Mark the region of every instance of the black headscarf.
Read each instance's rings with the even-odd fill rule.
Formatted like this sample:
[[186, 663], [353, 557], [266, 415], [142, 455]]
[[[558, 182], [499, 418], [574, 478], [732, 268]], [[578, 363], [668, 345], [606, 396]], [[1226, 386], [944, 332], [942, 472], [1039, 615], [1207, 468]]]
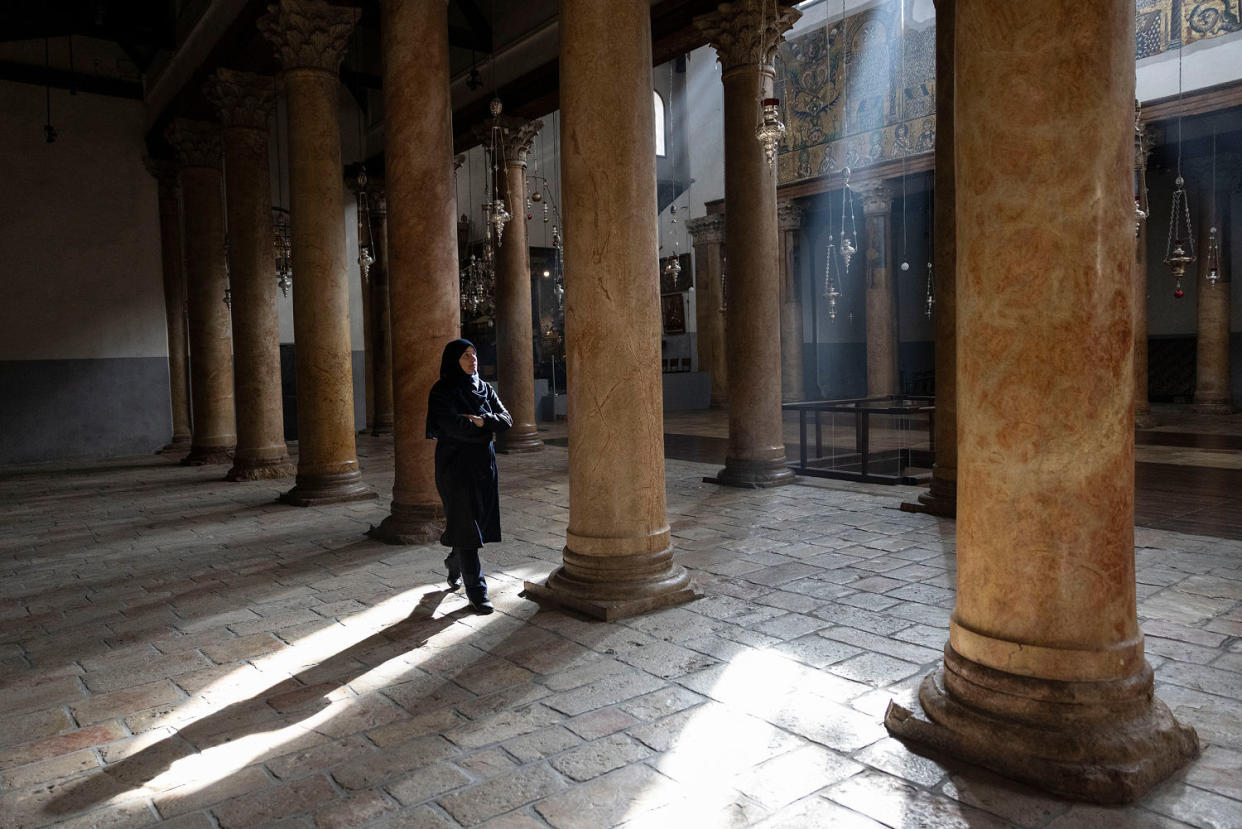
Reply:
[[[438, 387], [449, 391], [473, 412], [480, 411], [486, 402], [488, 397], [486, 385], [477, 374], [467, 374], [460, 365], [460, 359], [468, 348], [475, 348], [473, 343], [465, 339], [456, 339], [446, 344], [443, 351], [440, 368], [440, 379], [433, 387], [433, 395]], [[436, 431], [433, 425], [429, 408], [427, 423], [427, 438], [436, 438]]]

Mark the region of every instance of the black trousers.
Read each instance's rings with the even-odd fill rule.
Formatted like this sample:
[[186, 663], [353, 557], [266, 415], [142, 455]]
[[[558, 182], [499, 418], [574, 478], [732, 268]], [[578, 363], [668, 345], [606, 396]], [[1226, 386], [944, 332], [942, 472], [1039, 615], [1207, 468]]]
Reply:
[[461, 575], [466, 594], [473, 601], [479, 601], [487, 598], [487, 585], [481, 571], [481, 563], [478, 548], [470, 548], [454, 547], [449, 555], [445, 560], [445, 565], [450, 571], [457, 569]]

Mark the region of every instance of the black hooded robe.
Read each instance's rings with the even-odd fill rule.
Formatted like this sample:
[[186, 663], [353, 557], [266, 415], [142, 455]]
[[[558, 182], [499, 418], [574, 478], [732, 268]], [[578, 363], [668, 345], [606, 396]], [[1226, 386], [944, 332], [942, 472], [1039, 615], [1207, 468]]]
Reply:
[[[497, 465], [492, 442], [495, 433], [511, 428], [512, 418], [493, 390], [476, 375], [468, 375], [461, 369], [459, 358], [472, 343], [460, 339], [449, 342], [443, 353], [439, 381], [432, 386], [428, 403], [427, 437], [438, 440], [435, 451], [435, 483], [446, 513], [446, 528], [440, 539], [443, 546], [477, 549], [487, 542], [499, 542], [501, 538]], [[480, 428], [465, 418], [465, 414], [482, 416], [485, 425]]]

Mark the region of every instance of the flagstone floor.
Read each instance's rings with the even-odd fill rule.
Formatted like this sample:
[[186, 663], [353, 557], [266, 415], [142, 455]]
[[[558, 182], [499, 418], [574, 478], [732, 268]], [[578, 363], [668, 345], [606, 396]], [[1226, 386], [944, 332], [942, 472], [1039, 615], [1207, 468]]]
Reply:
[[518, 596], [523, 580], [543, 579], [559, 562], [567, 519], [567, 452], [561, 447], [500, 459], [505, 542], [483, 551], [498, 613], [475, 617], [460, 595], [443, 591], [440, 548], [390, 547], [362, 536], [385, 516], [392, 479], [391, 441], [359, 438], [365, 477], [380, 493], [380, 501], [301, 510], [275, 504], [277, 482], [225, 484], [222, 467], [184, 468], [158, 456], [0, 471], [0, 827], [237, 827], [707, 827], [1237, 827], [1242, 826], [1242, 541], [1142, 528], [1136, 532], [1139, 610], [1160, 697], [1200, 733], [1203, 757], [1133, 807], [1101, 808], [1069, 803], [943, 758], [918, 756], [887, 736], [880, 721], [890, 698], [911, 706], [918, 681], [938, 665], [954, 598], [954, 523], [897, 509], [920, 490], [816, 481], [765, 491], [726, 490], [701, 481], [715, 466], [668, 460], [668, 509], [679, 562], [690, 569], [702, 598], [688, 605], [610, 624], [542, 609]]

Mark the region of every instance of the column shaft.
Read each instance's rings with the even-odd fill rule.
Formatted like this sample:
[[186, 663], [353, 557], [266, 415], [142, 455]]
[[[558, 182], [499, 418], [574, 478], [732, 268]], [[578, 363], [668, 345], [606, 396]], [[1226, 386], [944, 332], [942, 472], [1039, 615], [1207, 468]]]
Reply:
[[944, 517], [956, 517], [957, 469], [956, 295], [956, 195], [954, 153], [954, 20], [956, 0], [936, 0], [936, 64], [937, 90], [933, 217], [934, 331], [935, 409], [933, 431], [934, 456], [932, 476], [928, 492], [919, 495], [916, 504], [903, 503], [902, 510], [920, 511]]
[[727, 405], [727, 370], [725, 357], [724, 298], [722, 294], [723, 244], [723, 215], [709, 214], [689, 221], [687, 226], [692, 236], [695, 255], [695, 276], [696, 338], [699, 370], [710, 373], [710, 404], [712, 408], [722, 408]]
[[1228, 280], [1228, 269], [1222, 257], [1218, 257], [1218, 273], [1222, 277], [1213, 285], [1206, 279], [1209, 263], [1209, 227], [1216, 227], [1218, 234], [1229, 225], [1220, 221], [1219, 198], [1214, 180], [1205, 175], [1201, 177], [1200, 217], [1197, 262], [1193, 267], [1198, 271], [1196, 287], [1197, 303], [1197, 329], [1195, 410], [1207, 413], [1226, 414], [1231, 412], [1229, 341], [1230, 335], [1230, 304], [1231, 286]]
[[204, 90], [215, 105], [225, 125], [223, 135], [234, 349], [233, 358], [237, 421], [237, 447], [228, 480], [237, 481], [290, 477], [295, 471], [284, 442], [276, 284], [268, 152], [268, 118], [275, 101], [275, 89], [271, 79], [220, 68]]
[[372, 332], [368, 341], [372, 355], [368, 378], [368, 388], [372, 389], [372, 418], [369, 422], [373, 436], [392, 434], [394, 422], [393, 406], [392, 341], [389, 264], [387, 236], [388, 225], [385, 193], [375, 193], [371, 205], [374, 231], [375, 261], [371, 269], [369, 314]]
[[791, 202], [783, 202], [778, 207], [778, 220], [781, 236], [780, 261], [781, 329], [782, 402], [800, 401], [804, 399], [803, 356], [803, 331], [801, 297], [798, 286], [800, 222], [802, 210]]
[[891, 235], [892, 187], [883, 182], [870, 182], [856, 188], [862, 196], [865, 219], [866, 342], [868, 397], [898, 394], [897, 345], [893, 276], [891, 261], [892, 240]]
[[[374, 290], [374, 277], [378, 259], [375, 255], [375, 251], [371, 250], [372, 257], [376, 260], [365, 273], [361, 262], [357, 262], [362, 309], [364, 361], [365, 395], [364, 409], [367, 429], [372, 430], [375, 424], [375, 373], [374, 364], [375, 356], [373, 300]], [[356, 239], [360, 254], [363, 246], [367, 244], [367, 218], [359, 206], [356, 215]], [[359, 191], [357, 183], [346, 181], [346, 188], [354, 192], [356, 205]]]
[[187, 301], [182, 244], [180, 195], [175, 164], [151, 161], [147, 165], [157, 179], [158, 185], [161, 256], [168, 341], [170, 398], [172, 421], [171, 441], [160, 452], [185, 454], [190, 449], [191, 429], [188, 372], [188, 357], [186, 307]]
[[226, 463], [231, 459], [236, 442], [232, 349], [229, 310], [224, 301], [227, 279], [224, 243], [224, 213], [220, 159], [219, 126], [202, 122], [174, 121], [169, 136], [181, 160], [181, 182], [183, 203], [185, 267], [188, 301], [188, 323], [193, 430], [190, 454], [182, 462], [191, 465]]
[[565, 313], [568, 385], [570, 516], [563, 565], [550, 576], [546, 585], [526, 584], [526, 594], [537, 600], [564, 604], [602, 619], [631, 615], [694, 598], [686, 571], [673, 563], [666, 512], [662, 424], [658, 255], [653, 111], [651, 105], [651, 37], [649, 7], [626, 0], [563, 0], [561, 7], [560, 99], [562, 108], [561, 163], [565, 209]]
[[356, 10], [313, 0], [279, 0], [259, 22], [262, 33], [274, 46], [284, 68], [282, 79], [287, 105], [289, 130], [291, 234], [294, 277], [293, 298], [297, 374], [298, 464], [296, 486], [280, 498], [284, 502], [301, 506], [374, 498], [376, 493], [362, 482], [356, 454], [348, 277], [342, 210], [344, 198], [338, 116], [339, 104], [337, 69], [356, 18]]
[[[1018, 21], [1010, 7], [987, 0], [957, 0], [956, 19], [955, 121], [972, 127], [955, 134], [959, 262], [957, 382], [963, 405], [959, 410], [958, 589], [942, 675], [924, 679], [919, 699], [932, 724], [890, 704], [888, 729], [1068, 796], [1102, 802], [1132, 801], [1197, 753], [1197, 738], [1155, 698], [1135, 609], [1132, 331], [1133, 195], [1131, 191], [1134, 11], [1128, 0], [1057, 6], [1055, 11]], [[1061, 166], [1058, 176], [1046, 176], [1013, 158], [1055, 158]], [[1075, 106], [1054, 106], [1069, 85], [1075, 89]], [[1073, 43], [1055, 36], [1064, 30], [1077, 32]]]
[[[496, 320], [500, 395], [513, 417], [513, 427], [502, 434], [497, 448], [504, 452], [527, 452], [540, 450], [544, 444], [538, 439], [535, 421], [533, 333], [529, 256], [525, 215], [526, 193], [525, 185], [526, 149], [514, 145], [518, 142], [509, 139], [506, 148], [506, 168], [501, 185], [512, 218], [505, 228], [497, 259], [496, 282]], [[529, 129], [529, 135], [532, 140], [535, 132]]]
[[437, 539], [443, 527], [442, 508], [434, 480], [434, 441], [427, 439], [425, 427], [429, 389], [438, 380], [440, 356], [445, 344], [460, 335], [460, 315], [449, 79], [447, 4], [441, 0], [386, 0], [381, 4], [384, 68], [386, 170], [385, 181], [388, 215], [388, 268], [391, 303], [395, 473], [391, 513], [371, 534], [391, 543], [423, 543]]

